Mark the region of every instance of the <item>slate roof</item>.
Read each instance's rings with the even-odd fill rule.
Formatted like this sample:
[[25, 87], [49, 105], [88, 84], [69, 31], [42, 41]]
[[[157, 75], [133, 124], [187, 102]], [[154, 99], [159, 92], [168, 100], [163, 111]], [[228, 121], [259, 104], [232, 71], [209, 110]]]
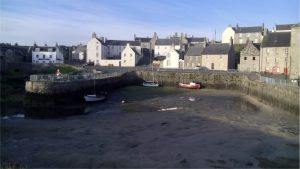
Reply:
[[203, 53], [201, 54], [208, 55], [223, 54], [228, 54], [230, 47], [229, 43], [222, 43], [218, 44], [210, 44], [204, 48]]
[[126, 46], [128, 42], [130, 45], [131, 46], [140, 46], [140, 42], [138, 41], [133, 41], [119, 40], [106, 40], [105, 43], [105, 45], [118, 46]]
[[236, 34], [237, 33], [252, 33], [259, 32], [263, 32], [263, 27], [261, 26], [255, 26], [253, 27], [232, 27]]
[[295, 24], [283, 24], [279, 25], [275, 25], [276, 30], [291, 30], [291, 27]]
[[266, 35], [263, 39], [261, 47], [289, 47], [290, 45], [291, 36], [291, 32], [274, 32]]
[[188, 37], [190, 38], [185, 38], [187, 39], [189, 43], [194, 42], [201, 42], [205, 43], [206, 42], [206, 38], [204, 37]]
[[186, 56], [200, 56], [202, 53], [204, 49], [204, 47], [199, 45], [200, 46], [191, 46], [188, 50], [186, 54]]
[[38, 47], [34, 47], [34, 52], [36, 48], [39, 48], [40, 52], [48, 52], [48, 49], [52, 49], [51, 53], [52, 52], [55, 52], [57, 48], [56, 47], [44, 46], [36, 46]]
[[141, 54], [137, 51], [136, 50], [136, 49], [131, 47], [131, 48], [134, 52], [136, 55], [140, 55]]
[[135, 37], [135, 41], [146, 42], [150, 42], [151, 38], [137, 37]]
[[175, 45], [179, 45], [180, 43], [180, 39], [178, 38], [172, 38], [170, 39], [159, 39], [156, 41], [156, 45], [165, 46], [174, 44]]

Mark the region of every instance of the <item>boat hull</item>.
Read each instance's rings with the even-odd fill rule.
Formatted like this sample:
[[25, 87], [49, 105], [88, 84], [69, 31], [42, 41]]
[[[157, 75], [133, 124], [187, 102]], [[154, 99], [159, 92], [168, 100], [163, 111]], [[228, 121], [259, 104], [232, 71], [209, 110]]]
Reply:
[[159, 87], [159, 84], [155, 83], [151, 81], [145, 81], [147, 82], [143, 82], [143, 86], [148, 87]]
[[200, 87], [200, 84], [192, 83], [194, 84], [189, 84], [179, 83], [179, 86], [183, 88], [194, 89], [200, 89], [201, 85]]
[[88, 102], [96, 102], [100, 101], [105, 100], [106, 97], [102, 95], [99, 96], [95, 95], [87, 95], [85, 96], [84, 97], [85, 101]]

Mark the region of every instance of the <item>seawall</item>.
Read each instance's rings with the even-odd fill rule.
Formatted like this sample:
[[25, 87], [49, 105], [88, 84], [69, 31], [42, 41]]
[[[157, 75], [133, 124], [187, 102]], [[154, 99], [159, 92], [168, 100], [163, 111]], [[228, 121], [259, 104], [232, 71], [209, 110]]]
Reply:
[[[206, 72], [189, 73], [177, 72], [154, 72], [154, 76], [158, 83], [167, 86], [178, 86], [178, 82], [183, 82], [187, 83], [192, 81], [196, 82], [200, 82], [205, 88], [237, 90], [241, 91], [241, 92], [255, 97], [261, 101], [267, 104], [278, 107], [291, 112], [295, 114], [299, 114], [299, 87], [286, 86], [274, 85], [261, 82], [255, 78], [254, 74], [247, 75], [238, 73]], [[140, 79], [151, 80], [152, 78], [152, 73], [145, 71], [136, 71], [137, 75]]]
[[[282, 86], [263, 83], [256, 79], [254, 74], [249, 74], [247, 75], [239, 73], [206, 72], [168, 72], [170, 71], [159, 72], [155, 71], [154, 74], [155, 79], [160, 85], [167, 86], [178, 86], [179, 81], [187, 83], [191, 81], [200, 82], [203, 87], [207, 88], [233, 90], [238, 90], [244, 93], [255, 97], [262, 102], [287, 110], [295, 114], [299, 114], [299, 87]], [[27, 81], [25, 86], [27, 93], [32, 94], [53, 96], [53, 98], [64, 97], [68, 96], [74, 98], [82, 97], [83, 95], [91, 92], [93, 88], [94, 80], [83, 80], [81, 81], [60, 82], [38, 81]], [[128, 85], [134, 85], [141, 84], [143, 80], [152, 80], [152, 75], [151, 71], [137, 71], [126, 73], [120, 76], [95, 80], [97, 91], [106, 91], [113, 90], [116, 88]]]

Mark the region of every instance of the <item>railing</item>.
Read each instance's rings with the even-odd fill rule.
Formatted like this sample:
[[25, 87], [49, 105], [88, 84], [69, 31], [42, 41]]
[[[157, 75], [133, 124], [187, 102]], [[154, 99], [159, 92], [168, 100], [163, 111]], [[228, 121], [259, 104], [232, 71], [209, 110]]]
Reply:
[[102, 79], [112, 77], [117, 77], [123, 75], [124, 73], [119, 72], [116, 72], [112, 73], [89, 73], [74, 75], [66, 74], [62, 74], [58, 76], [53, 74], [39, 75], [30, 75], [30, 81], [42, 81], [59, 82], [63, 82], [76, 81], [85, 80], [98, 79]]
[[266, 83], [279, 85], [292, 86], [299, 86], [299, 84], [297, 83], [292, 83], [284, 79], [277, 79], [268, 77], [260, 76], [259, 75], [259, 80]]

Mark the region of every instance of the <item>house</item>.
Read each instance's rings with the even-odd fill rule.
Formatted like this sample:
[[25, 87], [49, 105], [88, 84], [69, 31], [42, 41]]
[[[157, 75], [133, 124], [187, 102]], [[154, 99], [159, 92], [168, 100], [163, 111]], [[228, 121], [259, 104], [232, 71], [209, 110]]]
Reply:
[[122, 59], [121, 54], [122, 52], [126, 47], [128, 43], [132, 49], [133, 47], [139, 54], [142, 58], [140, 42], [138, 41], [115, 40], [107, 40], [103, 38], [98, 38], [96, 34], [94, 32], [92, 36], [92, 37], [87, 44], [87, 62], [91, 62], [95, 65], [106, 66], [119, 66], [119, 68], [122, 64]]
[[208, 39], [205, 37], [188, 37], [185, 39], [187, 39], [189, 46], [200, 45], [204, 46], [205, 47], [208, 42]]
[[204, 47], [200, 44], [196, 44], [198, 45], [192, 46], [190, 47], [185, 55], [184, 60], [184, 68], [189, 68], [191, 69], [196, 67], [197, 66], [201, 66], [201, 59], [202, 53], [205, 47]]
[[260, 71], [263, 72], [274, 74], [288, 74], [288, 69], [290, 68], [291, 58], [290, 46], [291, 38], [291, 32], [273, 32], [264, 36], [261, 46], [260, 57]]
[[154, 57], [163, 56], [167, 56], [168, 52], [173, 48], [176, 50], [180, 50], [181, 48], [180, 43], [180, 39], [178, 38], [172, 38], [168, 39], [157, 39], [154, 50]]
[[206, 67], [211, 70], [222, 70], [226, 71], [229, 69], [234, 69], [235, 67], [235, 56], [233, 47], [232, 43], [218, 43], [216, 44], [210, 44], [204, 48], [201, 58], [201, 66]]
[[32, 63], [57, 63], [59, 64], [64, 63], [64, 59], [63, 54], [61, 50], [58, 45], [57, 43], [55, 47], [45, 46], [38, 46], [35, 44], [33, 48], [32, 55]]
[[240, 57], [240, 64], [238, 64], [238, 69], [239, 71], [254, 72], [259, 72], [259, 63], [260, 49], [260, 45], [256, 44], [252, 44], [254, 43], [252, 41], [248, 41], [246, 45], [242, 51], [241, 50]]
[[86, 50], [87, 46], [86, 45], [78, 44], [80, 45], [72, 46], [72, 61], [85, 61], [86, 59]]
[[239, 25], [235, 26], [237, 27], [233, 27], [229, 26], [223, 31], [222, 36], [222, 43], [230, 43], [230, 38], [234, 39], [233, 40], [233, 44], [246, 44], [248, 40], [251, 41], [253, 41], [255, 43], [261, 43], [262, 37], [267, 31], [268, 30], [264, 28], [264, 25], [260, 26], [246, 27], [239, 27]]
[[300, 23], [293, 25], [291, 29], [291, 47], [290, 56], [291, 54], [290, 63], [291, 63], [290, 68], [289, 79], [295, 80], [296, 79], [300, 80], [299, 78], [300, 78], [299, 66], [300, 64], [300, 49], [299, 51], [300, 45]]
[[135, 48], [130, 47], [130, 44], [128, 43], [125, 48], [121, 53], [121, 62], [122, 60], [121, 66], [124, 67], [135, 67], [138, 63], [141, 58], [141, 57], [140, 53], [137, 52]]
[[296, 25], [294, 24], [281, 24], [279, 25], [275, 25], [275, 30], [272, 31], [274, 32], [290, 32], [293, 25]]
[[171, 49], [167, 52], [166, 57], [162, 62], [161, 64], [161, 68], [177, 68], [175, 69], [182, 67], [181, 65], [180, 67], [180, 63], [182, 63], [180, 56], [180, 51], [175, 49], [175, 46], [173, 46], [172, 49]]

